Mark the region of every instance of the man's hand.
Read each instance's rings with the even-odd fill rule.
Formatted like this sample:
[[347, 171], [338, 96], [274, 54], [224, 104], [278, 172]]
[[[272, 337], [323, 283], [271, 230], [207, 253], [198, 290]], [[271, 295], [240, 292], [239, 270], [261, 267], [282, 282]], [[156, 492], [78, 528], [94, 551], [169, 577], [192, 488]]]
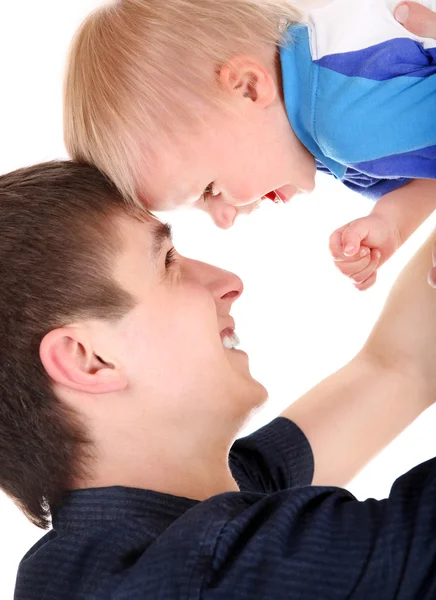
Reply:
[[[436, 14], [427, 8], [415, 2], [403, 2], [397, 5], [394, 15], [397, 20], [407, 29], [411, 32], [422, 37], [436, 38]], [[433, 268], [429, 271], [428, 280], [431, 286], [436, 288], [436, 243], [433, 249]]]
[[356, 288], [362, 291], [367, 289], [375, 283], [378, 268], [392, 256], [401, 244], [401, 237], [393, 219], [389, 219], [384, 215], [372, 213], [368, 216], [357, 219], [338, 229], [331, 235], [329, 243], [330, 250], [337, 266], [342, 273], [353, 280]]
[[396, 6], [394, 14], [395, 18], [407, 29], [411, 32], [421, 37], [436, 38], [436, 13], [416, 2], [402, 2]]

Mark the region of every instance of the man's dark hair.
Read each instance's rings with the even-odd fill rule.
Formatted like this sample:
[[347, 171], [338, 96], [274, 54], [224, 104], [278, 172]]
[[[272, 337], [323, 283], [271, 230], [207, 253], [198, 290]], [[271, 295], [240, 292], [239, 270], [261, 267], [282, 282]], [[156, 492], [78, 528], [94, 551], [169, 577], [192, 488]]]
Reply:
[[76, 479], [86, 473], [86, 465], [92, 456], [92, 441], [77, 416], [56, 398], [49, 378], [39, 358], [39, 349], [42, 338], [52, 329], [70, 324], [76, 319], [95, 318], [108, 320], [119, 318], [134, 305], [133, 298], [112, 279], [113, 260], [122, 247], [116, 217], [129, 211], [117, 189], [93, 167], [69, 162], [51, 162], [19, 170], [0, 177], [0, 488], [15, 501], [33, 523], [42, 528], [49, 527], [51, 509], [60, 503], [63, 495]]

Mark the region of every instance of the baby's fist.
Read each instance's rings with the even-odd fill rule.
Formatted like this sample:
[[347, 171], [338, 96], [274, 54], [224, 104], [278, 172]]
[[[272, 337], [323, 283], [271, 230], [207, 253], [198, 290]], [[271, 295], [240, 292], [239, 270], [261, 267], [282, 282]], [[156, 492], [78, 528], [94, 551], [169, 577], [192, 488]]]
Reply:
[[353, 279], [357, 289], [366, 290], [375, 282], [377, 269], [396, 251], [401, 244], [400, 237], [395, 224], [383, 216], [372, 213], [368, 216], [353, 221], [337, 230], [331, 235], [329, 247], [337, 266], [342, 273]]

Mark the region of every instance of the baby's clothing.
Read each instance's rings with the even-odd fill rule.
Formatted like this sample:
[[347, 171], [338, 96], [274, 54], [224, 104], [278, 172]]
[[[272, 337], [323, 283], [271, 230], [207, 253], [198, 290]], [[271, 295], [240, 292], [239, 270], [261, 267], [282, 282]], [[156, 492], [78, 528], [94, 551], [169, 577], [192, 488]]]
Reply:
[[[311, 13], [308, 26], [297, 25], [290, 28], [287, 46], [281, 49], [281, 59], [285, 104], [291, 124], [298, 138], [316, 158], [318, 169], [333, 175], [353, 190], [375, 200], [415, 178], [436, 179], [436, 41], [416, 36], [404, 29], [392, 16], [397, 0], [362, 0], [358, 3], [347, 0], [332, 0], [328, 5]], [[436, 10], [431, 0], [421, 2]]]

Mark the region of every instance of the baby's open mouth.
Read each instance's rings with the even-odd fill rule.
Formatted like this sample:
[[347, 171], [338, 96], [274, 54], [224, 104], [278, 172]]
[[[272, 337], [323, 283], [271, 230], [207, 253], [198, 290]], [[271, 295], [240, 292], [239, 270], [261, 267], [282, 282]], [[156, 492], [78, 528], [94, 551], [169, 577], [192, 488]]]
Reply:
[[281, 199], [275, 190], [270, 192], [269, 192], [263, 197], [269, 199], [276, 203], [280, 203], [281, 201]]
[[273, 190], [265, 195], [264, 198], [267, 198], [271, 200], [275, 203], [278, 204], [287, 203], [292, 198], [294, 194], [288, 197], [279, 190]]

